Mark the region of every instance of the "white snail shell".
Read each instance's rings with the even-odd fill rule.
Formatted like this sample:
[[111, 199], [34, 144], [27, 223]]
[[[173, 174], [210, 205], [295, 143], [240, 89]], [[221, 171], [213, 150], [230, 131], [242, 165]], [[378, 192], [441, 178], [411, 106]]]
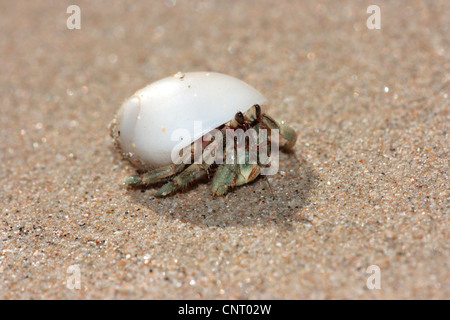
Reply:
[[[264, 96], [251, 86], [240, 80], [227, 75], [211, 72], [191, 72], [187, 73], [179, 73], [155, 82], [138, 91], [123, 103], [112, 123], [112, 135], [120, 149], [130, 160], [133, 164], [142, 169], [152, 169], [172, 164], [171, 155], [175, 147], [181, 149], [210, 131], [230, 121], [238, 111], [244, 112], [256, 104], [263, 105], [266, 101]], [[182, 142], [172, 139], [172, 133], [179, 128], [189, 131], [191, 139]], [[202, 130], [194, 133], [194, 125], [195, 121], [201, 121]]]

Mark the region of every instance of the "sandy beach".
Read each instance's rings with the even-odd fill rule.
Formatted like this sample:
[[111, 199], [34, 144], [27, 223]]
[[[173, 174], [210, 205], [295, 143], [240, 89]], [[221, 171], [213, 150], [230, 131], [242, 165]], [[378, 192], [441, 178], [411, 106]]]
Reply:
[[[1, 1], [0, 6], [0, 112], [0, 299], [450, 299], [449, 217], [450, 207], [449, 171], [450, 1], [301, 1], [76, 1]], [[114, 150], [107, 126], [124, 100], [145, 85], [180, 71], [214, 71], [237, 77], [259, 90], [270, 102], [264, 112], [289, 122], [299, 137], [292, 154], [280, 154], [280, 172], [235, 189], [224, 197], [212, 197], [209, 180], [167, 198], [155, 198], [157, 188], [129, 189], [121, 185], [123, 179], [137, 171]], [[81, 9], [81, 29], [68, 29], [68, 5], [75, 4]], [[381, 8], [381, 29], [369, 29], [367, 7], [374, 4]]]

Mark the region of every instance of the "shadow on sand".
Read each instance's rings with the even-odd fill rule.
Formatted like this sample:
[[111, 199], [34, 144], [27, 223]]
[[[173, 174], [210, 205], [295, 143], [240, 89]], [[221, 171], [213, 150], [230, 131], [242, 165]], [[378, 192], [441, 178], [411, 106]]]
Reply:
[[209, 190], [211, 181], [205, 181], [194, 184], [187, 189], [172, 196], [164, 198], [153, 197], [160, 184], [143, 189], [128, 189], [132, 200], [143, 204], [155, 212], [165, 216], [169, 219], [177, 219], [186, 223], [190, 223], [206, 227], [226, 228], [231, 226], [256, 225], [268, 226], [279, 225], [287, 229], [291, 228], [293, 222], [308, 223], [299, 213], [304, 206], [308, 204], [308, 198], [316, 182], [317, 178], [306, 161], [296, 154], [280, 154], [280, 171], [272, 177], [260, 177], [252, 183], [236, 188], [224, 197], [213, 197]]

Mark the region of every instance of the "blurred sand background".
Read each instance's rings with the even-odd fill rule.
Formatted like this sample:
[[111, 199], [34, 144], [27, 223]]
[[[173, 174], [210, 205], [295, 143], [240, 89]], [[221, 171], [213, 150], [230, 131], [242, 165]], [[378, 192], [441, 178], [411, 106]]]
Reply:
[[[449, 298], [449, 161], [450, 1], [147, 1], [5, 1], [0, 1], [0, 135], [0, 299], [138, 298], [251, 299], [330, 299]], [[167, 199], [155, 199], [155, 189], [128, 190], [119, 184], [135, 170], [113, 150], [106, 126], [124, 99], [147, 84], [177, 72], [204, 70], [226, 73], [248, 82], [270, 99], [269, 115], [286, 119], [299, 133], [294, 155], [281, 155], [281, 172], [268, 179], [277, 197], [273, 199], [264, 178], [216, 200], [211, 196], [206, 182]], [[373, 3], [381, 6], [381, 30], [368, 30], [366, 8]], [[72, 3], [81, 7], [81, 30], [67, 30], [67, 8]], [[369, 290], [366, 285], [369, 265], [381, 268], [381, 290]], [[73, 265], [80, 267], [80, 290], [67, 288]]]

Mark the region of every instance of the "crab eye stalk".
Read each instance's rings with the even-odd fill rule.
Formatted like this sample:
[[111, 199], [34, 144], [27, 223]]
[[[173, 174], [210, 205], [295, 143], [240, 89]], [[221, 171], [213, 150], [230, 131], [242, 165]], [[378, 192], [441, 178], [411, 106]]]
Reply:
[[256, 119], [259, 119], [261, 115], [261, 107], [257, 104], [254, 105], [256, 115]]
[[235, 116], [235, 120], [240, 124], [243, 125], [245, 123], [245, 119], [243, 113], [241, 112], [237, 112]]
[[245, 112], [245, 118], [250, 122], [253, 124], [256, 124], [260, 119], [262, 113], [261, 112], [261, 108], [258, 104], [254, 104], [250, 109]]

